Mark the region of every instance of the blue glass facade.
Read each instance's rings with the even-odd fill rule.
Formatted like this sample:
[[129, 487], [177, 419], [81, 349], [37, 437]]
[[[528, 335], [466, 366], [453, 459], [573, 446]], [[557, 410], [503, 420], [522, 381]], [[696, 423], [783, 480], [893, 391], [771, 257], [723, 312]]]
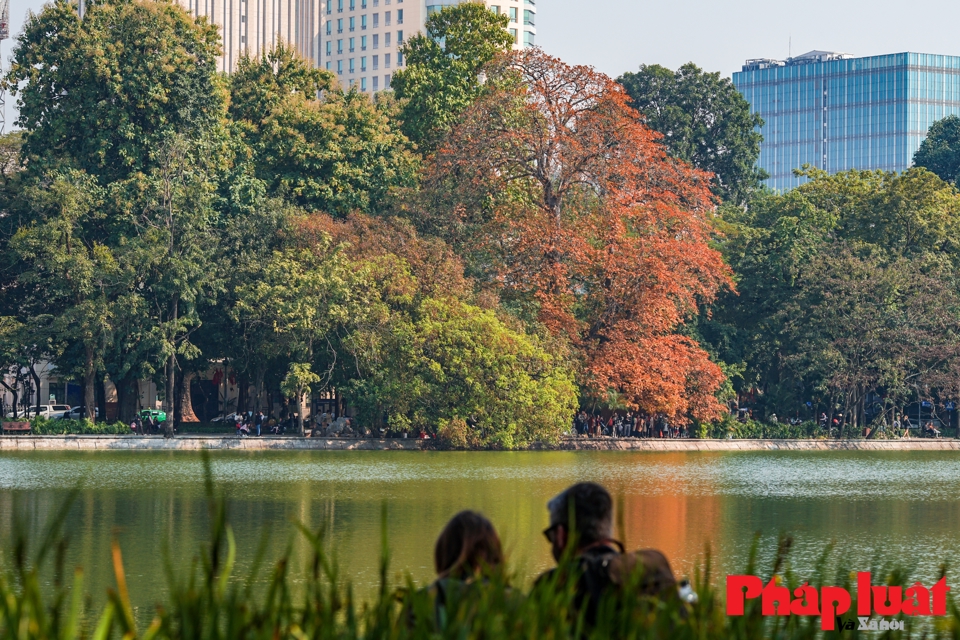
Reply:
[[832, 172], [851, 169], [902, 171], [911, 166], [912, 158], [933, 122], [951, 114], [960, 114], [960, 57], [912, 53], [900, 53], [873, 57], [823, 60], [826, 56], [806, 60], [802, 57], [788, 61], [749, 61], [742, 72], [733, 73], [733, 83], [765, 122], [762, 131], [764, 138], [758, 163], [770, 176], [767, 185], [774, 189], [785, 190], [797, 186], [804, 180], [793, 175], [793, 170], [807, 164]]

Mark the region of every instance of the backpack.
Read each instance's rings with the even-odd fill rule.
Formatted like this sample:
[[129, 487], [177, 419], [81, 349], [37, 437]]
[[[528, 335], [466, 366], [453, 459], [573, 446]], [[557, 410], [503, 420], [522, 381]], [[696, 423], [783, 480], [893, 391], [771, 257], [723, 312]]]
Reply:
[[647, 549], [626, 553], [617, 551], [609, 547], [600, 547], [594, 552], [588, 551], [581, 556], [579, 562], [582, 573], [578, 584], [577, 603], [578, 610], [586, 605], [585, 619], [588, 625], [592, 626], [596, 624], [599, 603], [604, 595], [614, 591], [621, 591], [629, 587], [636, 587], [635, 595], [639, 597], [658, 597], [664, 600], [678, 598], [678, 587], [676, 579], [665, 556], [659, 550]]

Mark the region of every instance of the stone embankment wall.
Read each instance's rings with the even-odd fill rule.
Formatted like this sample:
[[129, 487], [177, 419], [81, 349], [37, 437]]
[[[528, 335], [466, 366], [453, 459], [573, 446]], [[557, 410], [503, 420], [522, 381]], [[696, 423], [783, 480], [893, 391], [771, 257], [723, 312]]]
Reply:
[[[0, 436], [0, 451], [32, 451], [36, 450], [59, 451], [135, 450], [234, 450], [243, 451], [288, 450], [423, 450], [434, 448], [434, 442], [414, 439], [378, 439], [272, 437], [250, 438], [200, 436], [184, 436], [170, 439], [154, 436]], [[716, 440], [658, 439], [648, 440], [604, 438], [596, 439], [566, 438], [557, 445], [538, 445], [531, 448], [538, 450], [632, 451], [665, 452], [730, 451], [764, 451], [777, 450], [800, 451], [857, 450], [868, 451], [941, 450], [960, 450], [960, 440], [933, 439], [877, 440]]]

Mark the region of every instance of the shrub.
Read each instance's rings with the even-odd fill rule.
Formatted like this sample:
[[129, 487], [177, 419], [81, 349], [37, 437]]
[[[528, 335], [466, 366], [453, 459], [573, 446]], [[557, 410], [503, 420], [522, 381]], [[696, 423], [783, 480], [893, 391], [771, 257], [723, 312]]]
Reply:
[[114, 434], [118, 435], [131, 433], [129, 426], [119, 422], [99, 422], [95, 423], [85, 419], [76, 420], [58, 419], [53, 420], [41, 417], [30, 419], [33, 435], [103, 435]]
[[700, 423], [697, 432], [699, 438], [768, 439], [819, 439], [828, 437], [826, 431], [813, 421], [808, 421], [795, 425], [783, 422], [775, 424], [751, 420], [742, 423], [729, 415], [725, 415], [721, 420], [711, 423]]

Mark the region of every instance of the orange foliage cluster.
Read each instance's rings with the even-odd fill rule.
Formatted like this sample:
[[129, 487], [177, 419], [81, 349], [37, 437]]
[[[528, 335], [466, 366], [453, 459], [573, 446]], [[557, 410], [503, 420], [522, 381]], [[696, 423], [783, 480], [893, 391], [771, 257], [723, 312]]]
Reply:
[[711, 418], [720, 408], [714, 396], [724, 377], [696, 342], [677, 332], [698, 306], [713, 299], [720, 288], [731, 285], [730, 274], [719, 253], [708, 246], [714, 230], [710, 220], [714, 206], [708, 176], [668, 157], [655, 132], [644, 126], [620, 85], [589, 67], [570, 66], [535, 49], [506, 56], [488, 70], [488, 91], [468, 112], [430, 163], [427, 186], [446, 193], [442, 216], [454, 210], [449, 237], [466, 245], [500, 285], [505, 296], [532, 301], [545, 328], [569, 339], [581, 355], [583, 387], [597, 399], [617, 398], [632, 409], [668, 415], [677, 420]]
[[295, 241], [306, 247], [315, 247], [321, 245], [320, 236], [329, 237], [336, 246], [344, 247], [351, 257], [358, 260], [401, 259], [417, 281], [417, 289], [424, 294], [437, 297], [454, 296], [471, 298], [473, 285], [465, 276], [463, 262], [446, 243], [439, 239], [420, 236], [408, 221], [398, 218], [383, 219], [355, 213], [339, 221], [326, 214], [313, 213], [301, 217], [294, 222]]

